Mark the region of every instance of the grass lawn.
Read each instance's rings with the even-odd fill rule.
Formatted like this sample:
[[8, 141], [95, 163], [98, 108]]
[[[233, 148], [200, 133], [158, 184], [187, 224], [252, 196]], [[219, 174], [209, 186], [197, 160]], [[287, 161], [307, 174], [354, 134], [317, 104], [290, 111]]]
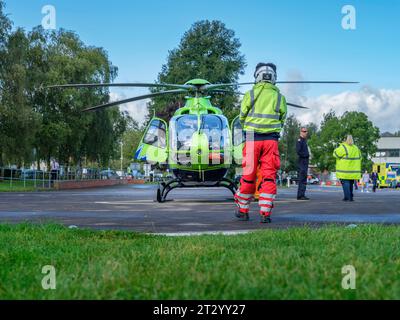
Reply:
[[[375, 226], [366, 225], [351, 229], [343, 227], [328, 227], [319, 229], [301, 228], [285, 230], [268, 230], [234, 236], [211, 235], [187, 237], [175, 237], [153, 236], [124, 232], [106, 232], [69, 229], [56, 225], [31, 226], [23, 225], [0, 225], [0, 299], [377, 299], [400, 299], [400, 228], [393, 226]], [[43, 275], [41, 271], [44, 265], [52, 265], [56, 268], [57, 290], [42, 290], [41, 283]], [[344, 290], [341, 285], [343, 276], [342, 267], [346, 265], [353, 265], [357, 271], [356, 290]]]
[[[43, 188], [43, 182], [38, 180], [35, 187], [34, 181], [23, 181], [13, 180], [11, 183], [10, 180], [3, 180], [5, 181], [0, 181], [0, 192], [20, 192], [44, 190], [50, 190], [47, 188]], [[44, 181], [45, 187], [49, 186], [48, 185], [48, 181]]]

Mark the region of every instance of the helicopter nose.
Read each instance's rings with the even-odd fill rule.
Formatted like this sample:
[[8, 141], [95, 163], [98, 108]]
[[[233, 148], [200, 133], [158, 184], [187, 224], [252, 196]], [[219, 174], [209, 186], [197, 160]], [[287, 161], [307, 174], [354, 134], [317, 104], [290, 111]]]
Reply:
[[204, 165], [208, 163], [208, 139], [206, 135], [202, 133], [194, 133], [192, 137], [191, 144], [191, 159], [192, 164], [195, 164]]

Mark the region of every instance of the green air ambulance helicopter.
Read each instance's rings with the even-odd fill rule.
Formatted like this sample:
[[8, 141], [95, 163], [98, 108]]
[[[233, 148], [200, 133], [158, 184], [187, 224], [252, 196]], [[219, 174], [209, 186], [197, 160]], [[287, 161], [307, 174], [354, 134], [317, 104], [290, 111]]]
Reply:
[[[212, 84], [206, 80], [200, 79], [193, 79], [183, 85], [177, 84], [128, 83], [96, 84], [72, 84], [52, 86], [48, 88], [132, 87], [142, 87], [163, 88], [167, 90], [108, 103], [86, 109], [82, 111], [92, 111], [140, 100], [166, 95], [187, 94], [185, 106], [178, 109], [170, 120], [169, 125], [162, 119], [155, 116], [150, 120], [143, 137], [135, 153], [135, 159], [154, 165], [167, 165], [174, 175], [173, 179], [160, 183], [157, 192], [156, 200], [161, 203], [166, 201], [167, 193], [176, 188], [221, 187], [227, 188], [234, 194], [238, 187], [236, 182], [226, 177], [229, 167], [234, 164], [241, 165], [243, 148], [245, 139], [238, 116], [229, 124], [221, 109], [211, 104], [209, 94], [234, 92], [223, 88], [236, 88], [243, 85], [254, 85], [254, 82], [244, 83]], [[276, 83], [356, 83], [354, 82], [330, 81], [280, 81]], [[287, 102], [288, 106], [304, 109], [308, 108]]]

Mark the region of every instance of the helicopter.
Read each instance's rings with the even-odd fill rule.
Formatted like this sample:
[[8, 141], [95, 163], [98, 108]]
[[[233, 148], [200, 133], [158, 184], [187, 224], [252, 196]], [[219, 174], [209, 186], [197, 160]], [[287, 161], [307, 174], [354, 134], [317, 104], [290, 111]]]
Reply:
[[[213, 84], [203, 79], [193, 79], [183, 84], [151, 83], [111, 83], [73, 84], [55, 85], [47, 88], [84, 88], [107, 87], [136, 87], [161, 88], [165, 90], [90, 107], [83, 110], [85, 113], [140, 100], [166, 95], [188, 94], [185, 97], [186, 102], [184, 106], [177, 109], [167, 125], [166, 121], [154, 115], [149, 122], [142, 138], [134, 155], [136, 160], [163, 167], [167, 167], [173, 172], [173, 178], [159, 183], [155, 200], [160, 203], [165, 202], [168, 194], [175, 188], [225, 187], [235, 194], [238, 187], [238, 181], [227, 178], [228, 169], [233, 165], [242, 166], [242, 154], [245, 141], [245, 137], [238, 115], [230, 123], [219, 107], [213, 106], [210, 100], [213, 93], [238, 93], [228, 89], [246, 85], [254, 85], [254, 82]], [[334, 84], [357, 83], [345, 81], [277, 81], [276, 84], [314, 84]], [[287, 106], [303, 109], [309, 109], [303, 106], [287, 102]]]

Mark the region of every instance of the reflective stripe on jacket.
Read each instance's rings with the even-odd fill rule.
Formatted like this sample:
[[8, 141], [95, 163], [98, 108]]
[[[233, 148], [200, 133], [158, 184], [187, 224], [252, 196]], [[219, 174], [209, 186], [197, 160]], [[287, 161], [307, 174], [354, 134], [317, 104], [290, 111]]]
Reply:
[[284, 122], [286, 118], [287, 111], [286, 98], [280, 93], [278, 88], [273, 84], [266, 82], [260, 82], [255, 85], [252, 90], [246, 93], [242, 101], [240, 117], [241, 124], [245, 131], [253, 131], [259, 133], [264, 133], [279, 132], [282, 130]]
[[336, 159], [336, 175], [338, 179], [355, 180], [359, 180], [361, 177], [361, 160], [362, 158], [361, 153], [358, 147], [354, 145], [350, 145], [343, 143], [337, 148], [336, 148], [333, 154]]

